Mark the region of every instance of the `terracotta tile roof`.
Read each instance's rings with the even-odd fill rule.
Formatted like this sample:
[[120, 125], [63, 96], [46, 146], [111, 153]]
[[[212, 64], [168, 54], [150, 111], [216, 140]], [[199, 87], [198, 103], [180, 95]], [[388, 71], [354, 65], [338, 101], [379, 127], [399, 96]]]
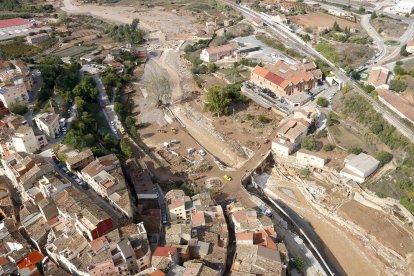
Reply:
[[168, 206], [170, 210], [173, 209], [175, 209], [181, 207], [185, 205], [185, 203], [184, 199], [179, 199], [175, 201]]
[[216, 47], [210, 47], [205, 50], [211, 55], [214, 54], [218, 54], [223, 52], [234, 51], [238, 49], [238, 44], [236, 43], [229, 43], [231, 44], [227, 44]]
[[33, 251], [28, 255], [24, 258], [24, 259], [17, 263], [18, 268], [20, 269], [29, 268], [30, 271], [34, 270], [36, 268], [36, 264], [43, 260], [44, 256], [39, 252], [37, 251]]
[[0, 20], [0, 29], [6, 28], [19, 26], [26, 25], [30, 24], [30, 21], [26, 19], [20, 18], [14, 18], [10, 19]]
[[247, 221], [248, 219], [247, 215], [245, 211], [246, 210], [240, 210], [234, 213], [233, 214], [234, 219], [238, 222], [241, 223], [239, 222]]
[[252, 70], [252, 74], [255, 74], [261, 76], [262, 78], [266, 78], [265, 77], [269, 71], [269, 70], [266, 69], [262, 67], [258, 66], [257, 66]]
[[266, 79], [277, 85], [282, 86], [285, 81], [285, 79], [269, 71], [266, 75], [265, 78]]
[[169, 254], [174, 255], [176, 253], [177, 249], [174, 247], [166, 247], [158, 246], [154, 252], [153, 252], [152, 256], [165, 257], [169, 257]]
[[389, 70], [383, 67], [374, 67], [371, 71], [368, 78], [367, 82], [375, 87], [377, 87], [386, 84], [388, 79], [389, 71]]
[[6, 258], [8, 257], [3, 256], [1, 257], [0, 258], [0, 266], [2, 266], [9, 263], [8, 259]]
[[150, 276], [165, 276], [165, 273], [158, 269], [153, 272], [147, 275]]
[[205, 223], [205, 219], [204, 212], [193, 212], [191, 215], [191, 222], [193, 226], [197, 226], [204, 225]]
[[411, 47], [414, 46], [414, 36], [413, 39], [412, 37], [408, 43], [407, 42], [407, 47]]
[[246, 232], [242, 233], [237, 233], [236, 236], [236, 240], [239, 241], [252, 241], [253, 243], [253, 232]]
[[381, 89], [377, 89], [378, 95], [380, 97], [385, 101], [396, 109], [413, 122], [414, 122], [414, 106], [411, 105], [402, 98], [396, 94], [390, 91]]

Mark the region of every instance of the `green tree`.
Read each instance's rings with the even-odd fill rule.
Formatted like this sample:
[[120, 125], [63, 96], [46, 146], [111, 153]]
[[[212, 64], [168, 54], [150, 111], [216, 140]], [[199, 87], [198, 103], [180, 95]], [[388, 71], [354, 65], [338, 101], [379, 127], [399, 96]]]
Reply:
[[129, 129], [135, 125], [136, 121], [136, 119], [132, 116], [127, 116], [125, 119], [125, 123], [124, 121], [126, 128], [128, 128]]
[[80, 114], [84, 111], [86, 103], [85, 100], [83, 100], [80, 96], [76, 96], [74, 101], [78, 112], [78, 114]]
[[371, 20], [373, 20], [377, 18], [378, 17], [375, 11], [373, 11], [371, 15]]
[[377, 156], [376, 155], [378, 161], [380, 161], [380, 166], [382, 166], [389, 162], [393, 159], [393, 154], [389, 153], [391, 152], [382, 151], [378, 153]]
[[216, 72], [217, 68], [218, 67], [214, 64], [216, 63], [210, 62], [209, 62], [207, 67], [208, 69], [208, 73], [212, 73]]
[[122, 152], [127, 158], [131, 158], [133, 155], [132, 149], [130, 145], [127, 140], [122, 139], [120, 142], [120, 147]]
[[317, 105], [321, 106], [322, 107], [327, 107], [329, 104], [328, 100], [324, 97], [319, 97], [317, 100]]
[[348, 151], [349, 153], [357, 155], [363, 152], [363, 150], [359, 147], [352, 147], [348, 149]]
[[338, 23], [337, 22], [336, 20], [333, 25], [333, 31], [337, 32], [341, 32], [341, 29]]
[[328, 152], [333, 150], [335, 147], [335, 146], [329, 143], [327, 145], [326, 143], [323, 147], [324, 150]]
[[207, 93], [207, 102], [205, 106], [207, 110], [214, 113], [218, 115], [218, 117], [222, 114], [226, 114], [228, 106], [231, 102], [231, 98], [229, 97], [228, 93], [224, 92], [220, 87], [216, 86], [214, 86], [209, 89]]
[[14, 104], [10, 107], [10, 111], [13, 113], [20, 115], [24, 115], [28, 110], [28, 108], [27, 104], [23, 102], [19, 102], [19, 103]]
[[406, 74], [407, 73], [403, 67], [399, 65], [396, 65], [394, 68], [394, 73], [397, 75], [401, 75], [401, 76]]
[[389, 89], [396, 92], [402, 92], [406, 90], [408, 86], [407, 83], [401, 80], [399, 80], [393, 79], [395, 80], [391, 80], [389, 84]]
[[314, 137], [312, 136], [307, 136], [302, 139], [301, 146], [306, 149], [312, 151], [316, 150], [317, 146], [317, 143]]
[[293, 263], [293, 266], [299, 270], [302, 271], [304, 270], [305, 266], [304, 260], [299, 256], [296, 256]]
[[400, 55], [404, 57], [406, 57], [410, 55], [410, 53], [406, 50], [406, 46], [408, 45], [403, 45], [400, 49]]

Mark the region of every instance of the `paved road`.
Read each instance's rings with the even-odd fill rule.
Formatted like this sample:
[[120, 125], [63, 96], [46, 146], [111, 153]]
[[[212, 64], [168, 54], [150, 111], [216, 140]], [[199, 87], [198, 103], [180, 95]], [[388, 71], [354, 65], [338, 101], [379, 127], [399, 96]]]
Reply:
[[331, 70], [340, 81], [347, 83], [362, 96], [369, 101], [375, 110], [381, 114], [386, 120], [411, 141], [414, 141], [414, 131], [409, 128], [403, 123], [401, 122], [399, 117], [393, 113], [389, 111], [386, 107], [379, 104], [359, 87], [357, 83], [346, 76], [342, 69], [338, 67], [314, 49], [295, 34], [283, 27], [277, 24], [273, 26], [273, 22], [270, 22], [260, 14], [247, 8], [235, 4], [230, 2], [226, 3], [238, 9], [243, 13], [252, 16], [258, 17], [269, 26], [269, 29], [273, 31], [275, 37], [283, 39], [285, 43], [292, 47], [305, 53], [314, 58], [323, 60], [330, 66]]

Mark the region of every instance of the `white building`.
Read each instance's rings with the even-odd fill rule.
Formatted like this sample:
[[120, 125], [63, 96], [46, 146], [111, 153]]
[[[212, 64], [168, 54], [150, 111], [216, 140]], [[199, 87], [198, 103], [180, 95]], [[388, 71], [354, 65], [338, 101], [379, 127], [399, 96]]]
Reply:
[[59, 120], [59, 115], [53, 112], [49, 112], [47, 113], [41, 113], [37, 115], [36, 115], [34, 119], [37, 126], [41, 131], [49, 137], [53, 139], [57, 136], [56, 135], [61, 131]]
[[33, 153], [40, 149], [42, 145], [43, 146], [47, 144], [46, 137], [45, 139], [44, 135], [36, 136], [32, 128], [28, 126], [22, 125], [15, 132], [13, 137], [12, 138], [12, 143], [14, 148], [16, 152], [20, 152]]
[[231, 44], [227, 44], [216, 47], [210, 47], [202, 50], [200, 54], [200, 58], [202, 61], [209, 62], [214, 62], [219, 60], [233, 55], [234, 53], [238, 48], [238, 44], [236, 43], [229, 43]]
[[361, 183], [377, 169], [380, 163], [380, 162], [371, 156], [364, 153], [361, 153], [358, 155], [351, 154], [345, 158], [345, 167], [341, 170], [340, 175], [346, 177], [355, 181], [356, 182]]
[[408, 13], [408, 14], [412, 14], [414, 10], [414, 1], [401, 1], [397, 3], [395, 7], [395, 12], [404, 15]]
[[0, 87], [0, 101], [4, 102], [5, 107], [9, 108], [15, 104], [22, 102], [27, 103], [28, 103], [28, 95], [27, 90], [24, 84], [25, 83], [18, 83], [20, 84], [7, 86]]
[[326, 162], [326, 159], [321, 156], [318, 153], [309, 151], [304, 149], [302, 149], [297, 152], [296, 157], [298, 163], [305, 166], [310, 166], [316, 168], [323, 168]]

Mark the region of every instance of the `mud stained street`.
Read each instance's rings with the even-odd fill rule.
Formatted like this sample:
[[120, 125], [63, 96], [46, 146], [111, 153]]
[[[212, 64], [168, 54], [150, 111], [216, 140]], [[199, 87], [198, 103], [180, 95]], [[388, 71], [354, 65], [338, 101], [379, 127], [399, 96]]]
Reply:
[[369, 255], [369, 253], [364, 249], [364, 245], [354, 237], [345, 231], [339, 226], [328, 218], [322, 215], [309, 204], [295, 184], [291, 182], [280, 179], [277, 186], [273, 186], [270, 190], [274, 193], [289, 207], [295, 212], [301, 216], [312, 226], [313, 230], [329, 249], [347, 275], [380, 275], [381, 271], [378, 269], [381, 265], [376, 265], [377, 261]]

